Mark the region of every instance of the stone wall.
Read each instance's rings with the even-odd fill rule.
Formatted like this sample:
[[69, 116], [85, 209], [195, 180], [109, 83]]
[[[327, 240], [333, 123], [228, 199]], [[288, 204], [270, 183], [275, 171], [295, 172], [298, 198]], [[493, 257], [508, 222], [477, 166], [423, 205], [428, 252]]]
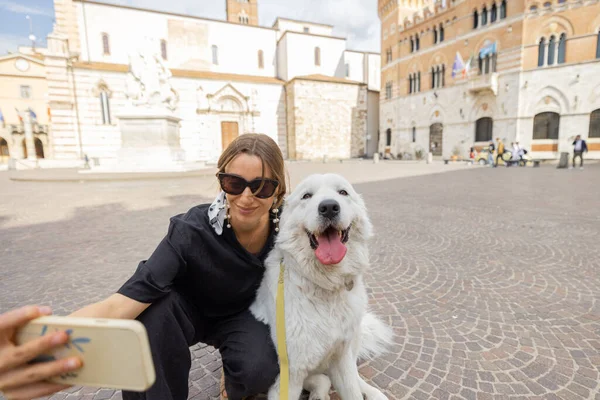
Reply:
[[365, 151], [365, 143], [367, 131], [367, 88], [365, 84], [345, 83], [333, 81], [294, 79], [286, 85], [288, 116], [288, 152], [290, 159], [304, 160], [313, 159], [319, 159], [323, 157], [343, 159], [363, 155]]

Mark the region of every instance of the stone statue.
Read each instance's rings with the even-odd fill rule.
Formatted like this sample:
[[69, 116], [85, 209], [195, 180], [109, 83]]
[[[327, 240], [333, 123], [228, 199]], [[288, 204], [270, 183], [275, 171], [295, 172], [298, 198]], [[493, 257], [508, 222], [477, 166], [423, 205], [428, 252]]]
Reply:
[[164, 106], [171, 110], [175, 110], [177, 106], [179, 98], [178, 94], [170, 83], [171, 73], [166, 67], [157, 53], [153, 51], [151, 46], [146, 46], [143, 50], [138, 53], [129, 56], [130, 63], [130, 70], [127, 79], [127, 97], [134, 106], [141, 106], [156, 107]]

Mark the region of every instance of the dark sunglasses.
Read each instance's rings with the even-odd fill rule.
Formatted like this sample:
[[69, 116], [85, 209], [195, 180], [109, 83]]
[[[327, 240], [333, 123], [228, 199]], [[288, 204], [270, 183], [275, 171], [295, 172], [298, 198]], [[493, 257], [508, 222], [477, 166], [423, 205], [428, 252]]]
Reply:
[[248, 186], [256, 198], [266, 199], [273, 196], [279, 184], [276, 180], [264, 178], [258, 178], [249, 182], [242, 177], [234, 174], [222, 173], [218, 173], [217, 176], [219, 180], [221, 188], [225, 193], [233, 195], [241, 195]]

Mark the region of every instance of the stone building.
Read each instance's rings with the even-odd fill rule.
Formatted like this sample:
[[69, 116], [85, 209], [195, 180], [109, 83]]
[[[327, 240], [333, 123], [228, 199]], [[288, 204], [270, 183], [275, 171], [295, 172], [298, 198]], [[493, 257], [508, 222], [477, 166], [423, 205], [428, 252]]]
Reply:
[[[557, 159], [561, 152], [572, 151], [573, 138], [579, 134], [588, 141], [590, 151], [587, 158], [600, 158], [600, 2], [575, 0], [449, 0], [445, 1], [413, 0], [378, 0], [379, 14], [382, 24], [382, 86], [380, 122], [380, 152], [413, 153], [417, 150], [432, 151], [434, 155], [446, 158], [453, 154], [467, 156], [470, 146], [481, 147], [499, 137], [508, 145], [515, 140], [531, 151], [534, 158]], [[471, 67], [452, 72], [458, 56]]]
[[380, 67], [380, 54], [348, 50], [345, 38], [333, 36], [333, 26], [279, 18], [270, 26], [259, 26], [257, 0], [226, 0], [227, 20], [217, 20], [91, 1], [69, 0], [54, 0], [56, 22], [52, 33], [48, 35], [48, 50], [43, 58], [48, 88], [47, 99], [51, 117], [48, 139], [48, 152], [56, 160], [81, 160], [86, 154], [94, 165], [106, 166], [117, 165], [124, 143], [122, 123], [133, 104], [159, 104], [168, 110], [170, 123], [178, 125], [178, 145], [184, 162], [214, 162], [226, 145], [238, 135], [251, 132], [268, 134], [278, 142], [286, 157], [294, 159], [320, 158], [325, 156], [345, 158], [371, 154], [377, 150]]

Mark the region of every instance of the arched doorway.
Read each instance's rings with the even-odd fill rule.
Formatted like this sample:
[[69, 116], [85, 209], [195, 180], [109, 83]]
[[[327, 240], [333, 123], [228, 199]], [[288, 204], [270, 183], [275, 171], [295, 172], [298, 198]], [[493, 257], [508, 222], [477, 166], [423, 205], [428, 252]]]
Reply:
[[10, 156], [7, 142], [4, 138], [0, 137], [0, 163], [6, 163], [8, 160]]
[[26, 139], [24, 138], [22, 141], [23, 154], [23, 158], [26, 159], [28, 158], [28, 155], [26, 143]]
[[430, 150], [434, 156], [442, 156], [443, 131], [443, 123], [435, 123], [430, 126]]
[[38, 159], [43, 159], [44, 157], [44, 150], [42, 141], [38, 138], [34, 138], [35, 149], [36, 151], [36, 155]]

